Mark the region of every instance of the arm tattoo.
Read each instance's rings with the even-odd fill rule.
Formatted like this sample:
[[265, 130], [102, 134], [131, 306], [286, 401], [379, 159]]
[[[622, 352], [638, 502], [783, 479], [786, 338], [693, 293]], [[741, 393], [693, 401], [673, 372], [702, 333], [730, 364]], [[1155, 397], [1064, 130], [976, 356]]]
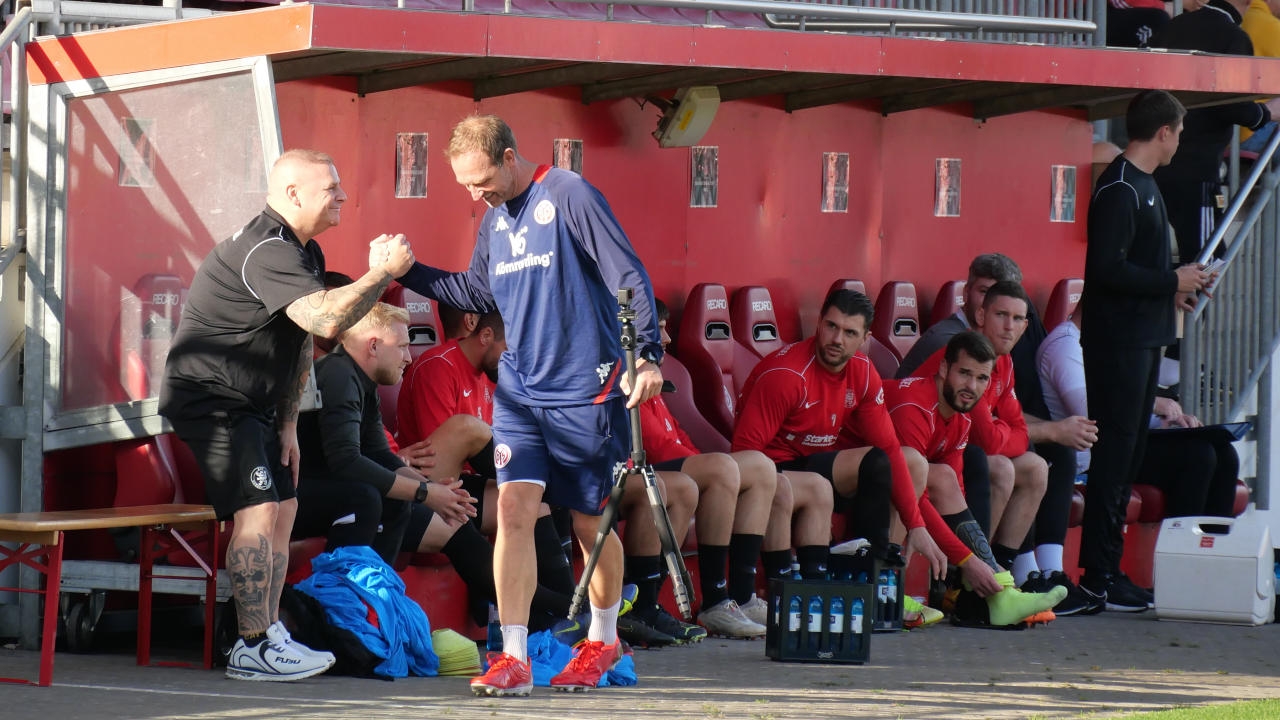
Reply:
[[246, 543], [232, 546], [228, 551], [227, 567], [237, 608], [238, 624], [241, 635], [251, 635], [265, 632], [271, 623], [267, 604], [271, 578], [271, 569], [268, 558], [269, 544], [266, 536], [258, 533], [256, 546], [251, 539]]
[[380, 298], [392, 279], [388, 273], [377, 273], [376, 279], [367, 274], [351, 285], [313, 293], [296, 300], [286, 308], [286, 313], [293, 321], [310, 334], [332, 338], [349, 328], [362, 318]]
[[278, 409], [278, 419], [282, 422], [293, 422], [297, 420], [299, 414], [302, 397], [309, 379], [314, 349], [314, 345], [311, 334], [304, 339], [295, 368], [293, 392], [286, 392], [281, 399]]

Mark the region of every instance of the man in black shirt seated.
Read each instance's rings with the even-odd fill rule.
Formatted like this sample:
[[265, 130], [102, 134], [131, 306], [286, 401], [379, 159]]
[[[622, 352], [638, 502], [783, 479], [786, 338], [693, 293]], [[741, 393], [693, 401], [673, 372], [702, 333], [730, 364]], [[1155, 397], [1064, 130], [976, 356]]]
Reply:
[[410, 360], [407, 310], [379, 302], [368, 314], [343, 334], [337, 348], [315, 363], [317, 384], [322, 397], [322, 409], [302, 415], [299, 421], [299, 443], [304, 453], [298, 490], [299, 511], [294, 530], [295, 537], [325, 535], [327, 552], [341, 546], [364, 545], [372, 547], [389, 565], [394, 562], [410, 518], [411, 503], [421, 503], [435, 513], [425, 531], [446, 540], [475, 513], [474, 500], [455, 478], [444, 482], [432, 482], [412, 468], [389, 448], [382, 422], [376, 386], [396, 384]]

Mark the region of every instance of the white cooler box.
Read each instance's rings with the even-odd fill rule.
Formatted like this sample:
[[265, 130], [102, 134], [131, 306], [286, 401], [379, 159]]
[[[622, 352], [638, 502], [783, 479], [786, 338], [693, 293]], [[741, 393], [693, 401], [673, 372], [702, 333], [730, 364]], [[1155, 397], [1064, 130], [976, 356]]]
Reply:
[[[1154, 570], [1156, 614], [1159, 619], [1183, 620], [1250, 625], [1269, 623], [1273, 620], [1275, 588], [1274, 559], [1269, 527], [1251, 506], [1238, 518], [1200, 517], [1169, 518], [1164, 520], [1156, 544]], [[1204, 526], [1225, 526], [1227, 532], [1208, 532]]]

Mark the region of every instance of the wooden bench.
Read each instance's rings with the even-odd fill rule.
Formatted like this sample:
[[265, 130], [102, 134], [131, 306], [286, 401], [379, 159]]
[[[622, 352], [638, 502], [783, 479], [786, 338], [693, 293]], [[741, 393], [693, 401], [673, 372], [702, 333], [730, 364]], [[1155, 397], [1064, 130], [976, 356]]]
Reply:
[[[0, 514], [0, 543], [17, 543], [16, 549], [0, 544], [0, 572], [13, 565], [30, 567], [44, 576], [44, 589], [4, 587], [0, 589], [44, 596], [39, 677], [38, 686], [51, 685], [63, 562], [63, 533], [71, 531], [139, 527], [141, 531], [137, 589], [139, 593], [137, 659], [138, 665], [149, 665], [152, 611], [152, 583], [154, 579], [177, 578], [190, 579], [190, 573], [179, 575], [155, 572], [155, 560], [177, 550], [185, 553], [199, 566], [204, 583], [205, 613], [203, 664], [206, 669], [212, 668], [214, 615], [216, 603], [217, 559], [219, 524], [212, 507], [205, 505], [163, 504], [142, 506], [60, 511]], [[211, 557], [203, 557], [193, 548], [191, 541], [202, 542]], [[19, 678], [0, 678], [0, 682], [32, 684], [30, 680]]]

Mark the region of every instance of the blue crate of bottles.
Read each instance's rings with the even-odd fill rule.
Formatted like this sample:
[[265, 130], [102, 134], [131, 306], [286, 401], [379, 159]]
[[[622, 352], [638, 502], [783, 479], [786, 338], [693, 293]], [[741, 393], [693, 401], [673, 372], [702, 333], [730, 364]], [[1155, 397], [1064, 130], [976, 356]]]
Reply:
[[781, 661], [849, 664], [863, 664], [869, 660], [872, 618], [867, 609], [873, 606], [875, 588], [870, 584], [817, 580], [772, 580], [769, 585], [769, 611], [766, 638], [766, 657]]

